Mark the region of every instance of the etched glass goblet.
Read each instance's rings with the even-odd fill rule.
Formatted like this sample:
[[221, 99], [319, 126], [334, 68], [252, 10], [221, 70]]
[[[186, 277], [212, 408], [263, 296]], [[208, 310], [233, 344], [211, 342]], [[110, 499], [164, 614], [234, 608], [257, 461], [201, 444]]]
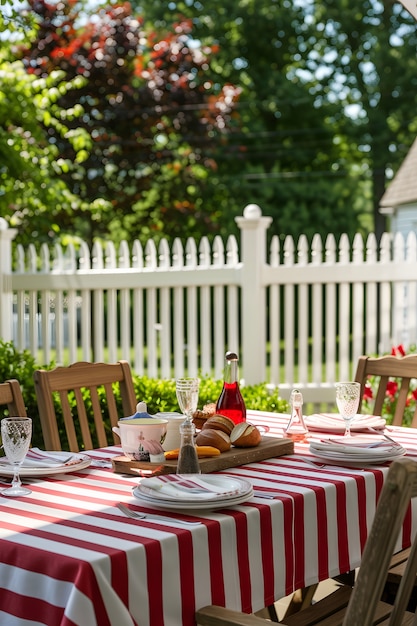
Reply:
[[335, 382], [336, 394], [336, 402], [340, 414], [344, 421], [346, 426], [344, 436], [349, 437], [350, 435], [351, 423], [357, 415], [360, 399], [360, 393], [361, 385], [357, 382]]
[[8, 461], [14, 468], [14, 473], [11, 486], [1, 491], [1, 495], [11, 497], [17, 497], [30, 494], [31, 490], [22, 486], [19, 474], [20, 472], [20, 467], [24, 460], [29, 449], [32, 433], [32, 420], [27, 417], [9, 417], [1, 419], [1, 434], [3, 447]]
[[193, 414], [197, 409], [199, 393], [199, 386], [200, 382], [198, 378], [193, 378], [188, 378], [176, 379], [176, 394], [179, 406], [182, 412], [186, 417], [185, 423], [191, 423], [192, 421]]

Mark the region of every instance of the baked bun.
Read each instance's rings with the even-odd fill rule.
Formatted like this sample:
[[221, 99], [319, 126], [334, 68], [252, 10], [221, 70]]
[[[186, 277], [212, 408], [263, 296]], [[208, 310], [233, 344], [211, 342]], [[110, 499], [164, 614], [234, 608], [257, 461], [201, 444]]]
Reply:
[[204, 405], [202, 410], [196, 410], [193, 414], [193, 422], [197, 429], [201, 429], [206, 421], [215, 414], [216, 407], [215, 403], [211, 403]]
[[199, 432], [196, 437], [196, 444], [199, 446], [212, 446], [218, 449], [222, 452], [226, 451], [230, 449], [231, 445], [230, 437], [225, 433], [223, 431], [209, 428], [205, 428]]
[[207, 428], [211, 428], [217, 430], [224, 431], [229, 437], [235, 425], [232, 419], [222, 415], [216, 414], [206, 420], [202, 427], [203, 430]]
[[256, 446], [260, 443], [261, 439], [261, 434], [257, 427], [249, 423], [245, 422], [242, 422], [234, 426], [230, 436], [231, 443], [236, 447], [252, 447]]

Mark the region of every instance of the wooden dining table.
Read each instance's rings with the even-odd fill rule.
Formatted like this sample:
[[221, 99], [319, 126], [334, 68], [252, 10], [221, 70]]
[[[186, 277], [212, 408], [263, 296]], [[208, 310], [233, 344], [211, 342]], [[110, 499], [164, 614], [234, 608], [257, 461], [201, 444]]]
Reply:
[[[256, 495], [244, 503], [228, 508], [198, 511], [159, 511], [172, 522], [155, 519], [135, 520], [125, 516], [115, 505], [121, 501], [135, 510], [159, 515], [157, 510], [133, 495], [132, 490], [141, 479], [137, 476], [114, 473], [110, 459], [122, 452], [117, 446], [90, 451], [91, 464], [81, 471], [25, 478], [32, 491], [30, 495], [16, 499], [0, 497], [0, 625], [5, 626], [107, 626], [195, 626], [195, 610], [210, 603], [253, 613], [298, 589], [351, 570], [358, 566], [389, 463], [364, 467], [323, 466], [318, 458], [311, 455], [308, 441], [295, 443], [295, 453], [227, 469], [221, 473], [244, 478], [253, 484]], [[270, 428], [267, 436], [282, 436], [290, 415], [248, 411], [247, 421]], [[397, 428], [389, 434], [417, 455], [417, 429]], [[399, 539], [398, 549], [408, 546], [416, 528], [416, 513], [411, 507]], [[179, 520], [201, 521], [197, 526], [184, 526]], [[0, 488], [11, 479], [0, 476]], [[311, 437], [321, 437], [316, 431]]]

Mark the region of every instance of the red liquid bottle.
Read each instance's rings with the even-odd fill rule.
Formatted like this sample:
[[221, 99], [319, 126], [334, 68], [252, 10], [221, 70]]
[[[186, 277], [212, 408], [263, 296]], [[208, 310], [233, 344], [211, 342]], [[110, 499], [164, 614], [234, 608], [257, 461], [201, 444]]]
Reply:
[[227, 352], [225, 358], [224, 382], [222, 390], [216, 404], [216, 413], [230, 418], [235, 424], [246, 421], [246, 407], [239, 387], [238, 376], [239, 372], [238, 367], [238, 358], [236, 354], [232, 352]]

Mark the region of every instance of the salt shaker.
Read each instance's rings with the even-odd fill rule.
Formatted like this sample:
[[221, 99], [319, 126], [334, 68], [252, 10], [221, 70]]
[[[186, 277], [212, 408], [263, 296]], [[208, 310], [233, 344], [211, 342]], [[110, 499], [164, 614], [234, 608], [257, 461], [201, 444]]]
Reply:
[[303, 403], [303, 398], [302, 393], [297, 389], [292, 390], [290, 398], [291, 414], [290, 420], [285, 431], [285, 436], [294, 440], [303, 440], [308, 431], [304, 421], [302, 409]]
[[177, 467], [177, 474], [192, 474], [201, 473], [194, 439], [195, 431], [195, 425], [191, 422], [185, 421], [180, 425], [181, 442]]

